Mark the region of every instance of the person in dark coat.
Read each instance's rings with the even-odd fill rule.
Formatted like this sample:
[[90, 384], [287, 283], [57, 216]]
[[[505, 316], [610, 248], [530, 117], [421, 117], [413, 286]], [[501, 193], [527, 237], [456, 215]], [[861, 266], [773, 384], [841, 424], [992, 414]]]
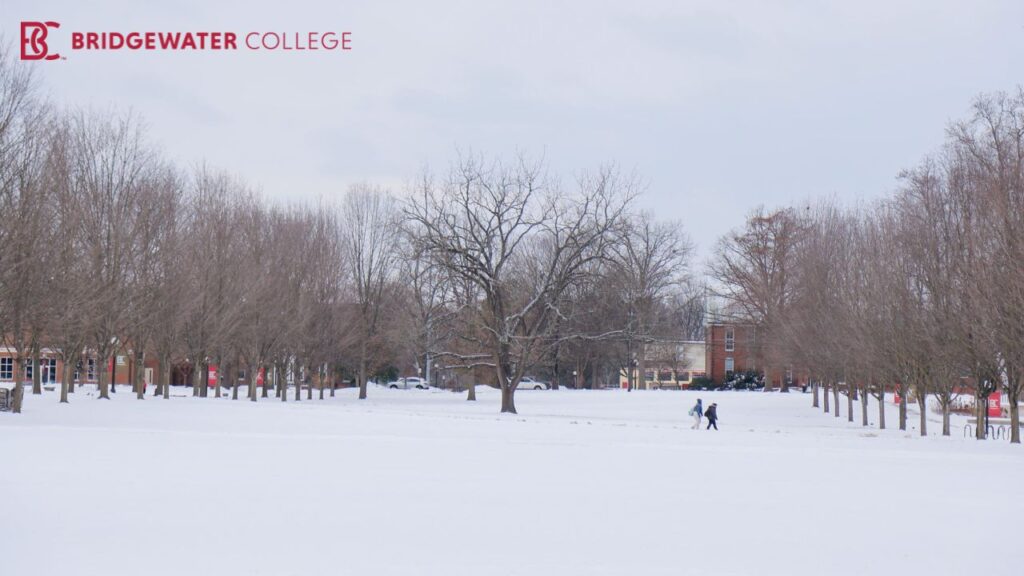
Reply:
[[704, 414], [704, 417], [708, 419], [708, 424], [706, 429], [710, 429], [714, 425], [715, 430], [718, 431], [717, 422], [717, 403], [712, 403], [707, 409]]

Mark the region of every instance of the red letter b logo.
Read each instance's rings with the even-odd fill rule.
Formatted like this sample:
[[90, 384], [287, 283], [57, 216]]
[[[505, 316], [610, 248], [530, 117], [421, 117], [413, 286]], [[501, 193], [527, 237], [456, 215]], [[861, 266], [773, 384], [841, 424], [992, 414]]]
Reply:
[[20, 55], [22, 60], [54, 60], [59, 58], [59, 54], [49, 54], [46, 40], [49, 28], [59, 28], [59, 23], [51, 21], [41, 22], [27, 22], [23, 21], [21, 24], [21, 53]]

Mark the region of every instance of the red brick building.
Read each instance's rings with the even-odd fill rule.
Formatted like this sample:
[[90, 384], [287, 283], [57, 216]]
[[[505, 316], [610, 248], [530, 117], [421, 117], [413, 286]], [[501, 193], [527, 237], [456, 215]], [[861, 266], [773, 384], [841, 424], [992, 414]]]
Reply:
[[[717, 384], [723, 383], [733, 375], [751, 371], [763, 374], [765, 367], [762, 358], [762, 344], [757, 327], [751, 324], [733, 323], [710, 324], [706, 328], [706, 358], [707, 377]], [[768, 375], [772, 386], [780, 387], [785, 379], [792, 386], [801, 385], [791, 366], [773, 368]]]
[[721, 384], [735, 373], [741, 373], [750, 370], [757, 371], [756, 336], [756, 329], [753, 325], [735, 324], [712, 324], [706, 327], [706, 369], [707, 377], [717, 384]]
[[[63, 363], [56, 351], [49, 348], [42, 348], [39, 357], [40, 380], [43, 385], [56, 385], [60, 383], [63, 369]], [[130, 385], [134, 375], [135, 365], [132, 355], [123, 353], [116, 354], [110, 367], [113, 377], [112, 382], [118, 385]], [[0, 383], [11, 383], [15, 382], [14, 367], [14, 350], [8, 346], [0, 346]], [[74, 376], [76, 384], [97, 384], [98, 372], [95, 358], [87, 356], [82, 359], [80, 369], [75, 372]], [[156, 380], [158, 363], [154, 360], [147, 359], [142, 368], [144, 382], [151, 383]], [[24, 371], [22, 383], [31, 383], [33, 379], [34, 367], [33, 359], [29, 356], [23, 359]]]

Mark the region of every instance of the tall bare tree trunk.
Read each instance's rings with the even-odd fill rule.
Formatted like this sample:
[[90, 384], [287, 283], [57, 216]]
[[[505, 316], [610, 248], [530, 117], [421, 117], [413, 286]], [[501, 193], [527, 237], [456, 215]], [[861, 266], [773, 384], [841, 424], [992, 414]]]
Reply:
[[162, 394], [164, 399], [170, 399], [169, 391], [171, 379], [171, 372], [172, 370], [170, 356], [166, 355], [160, 361], [161, 378]]
[[903, 431], [907, 430], [907, 395], [909, 390], [905, 384], [901, 383], [898, 386], [900, 394], [899, 409], [899, 429]]
[[200, 382], [200, 397], [208, 397], [208, 393], [210, 385], [209, 376], [209, 369], [210, 363], [208, 359], [205, 359], [202, 363], [202, 370]]
[[1014, 398], [1015, 394], [1010, 394], [1009, 401], [1009, 411], [1011, 423], [1011, 437], [1010, 442], [1020, 444], [1021, 442], [1020, 429], [1019, 400], [1019, 390], [1016, 395], [1018, 398]]
[[218, 368], [216, 377], [214, 381], [215, 397], [219, 399], [222, 395], [222, 388], [221, 381], [227, 381], [225, 374], [229, 374], [231, 371], [225, 372], [225, 369], [230, 369], [230, 361], [223, 356], [222, 355], [218, 364]]
[[976, 429], [976, 439], [981, 440], [987, 437], [986, 419], [988, 398], [987, 395], [981, 396], [979, 392], [976, 392], [975, 397]]
[[927, 396], [919, 392], [917, 395], [917, 401], [920, 413], [920, 436], [927, 436]]
[[193, 393], [193, 397], [197, 397], [200, 396], [200, 377], [201, 363], [198, 358], [193, 361], [192, 366], [192, 371]]
[[941, 403], [943, 423], [942, 426], [942, 436], [951, 436], [950, 415], [950, 403], [947, 399]]
[[279, 362], [275, 362], [272, 371], [275, 393], [275, 397], [280, 399], [285, 396], [281, 375], [284, 374], [280, 368]]
[[885, 406], [886, 402], [885, 397], [885, 388], [884, 384], [880, 384], [879, 415], [879, 429], [883, 431], [886, 427], [885, 416]]
[[61, 378], [61, 386], [59, 403], [69, 403], [68, 396], [70, 383], [73, 379], [73, 368], [71, 362], [64, 362]]
[[295, 400], [300, 402], [301, 398], [302, 383], [300, 376], [301, 371], [297, 358], [293, 363], [292, 370], [293, 368], [293, 378], [295, 386]]
[[[249, 371], [249, 399], [253, 402], [257, 402], [258, 396], [256, 389], [259, 370], [260, 366], [257, 362], [253, 367], [253, 369]], [[264, 387], [266, 386], [266, 382], [264, 378]]]
[[32, 395], [41, 395], [42, 391], [41, 381], [40, 358], [40, 346], [37, 344], [32, 347], [32, 363], [33, 367], [32, 386]]
[[1019, 403], [1021, 391], [1021, 373], [1019, 369], [1015, 368], [1007, 369], [1007, 378], [1006, 387], [1008, 398], [1010, 422], [1010, 443], [1021, 443], [1020, 431]]
[[839, 418], [840, 416], [840, 399], [839, 397], [840, 393], [838, 384], [837, 382], [833, 384], [832, 389], [833, 393], [834, 405], [834, 417]]
[[820, 407], [819, 398], [819, 383], [815, 381], [811, 383], [812, 389], [812, 396], [813, 398], [812, 403], [812, 407], [816, 408]]
[[[237, 400], [239, 397], [238, 390], [239, 392], [239, 386], [237, 378], [233, 378], [232, 383], [232, 400]], [[250, 368], [248, 364], [243, 363], [247, 380], [249, 378], [249, 374]]]
[[645, 345], [642, 341], [637, 348], [637, 374], [636, 378], [640, 381], [636, 385], [638, 389], [649, 389], [649, 385], [646, 376], [646, 364]]
[[367, 395], [367, 367], [366, 356], [367, 352], [365, 338], [361, 343], [361, 348], [359, 364], [359, 387], [360, 389], [358, 399], [366, 399]]
[[[467, 401], [476, 401], [475, 382], [475, 378], [472, 377], [473, 373], [471, 370], [470, 375], [471, 376], [470, 381], [467, 385], [468, 393], [467, 397]], [[456, 370], [455, 376], [457, 384], [459, 380], [462, 377], [460, 371]]]
[[1011, 397], [1010, 402], [1010, 444], [1021, 444], [1021, 408], [1017, 401]]
[[153, 396], [156, 397], [162, 396], [163, 391], [163, 387], [162, 374], [164, 363], [163, 365], [162, 357], [160, 357], [156, 374], [155, 375], [154, 389]]
[[870, 385], [865, 384], [862, 392], [860, 396], [862, 412], [862, 426], [869, 426], [868, 405], [870, 394], [868, 387]]
[[830, 409], [829, 384], [827, 380], [822, 382], [823, 388], [823, 411], [826, 413], [830, 413]]
[[517, 414], [514, 403], [514, 391], [510, 384], [502, 383], [501, 390], [501, 413], [506, 413]]
[[282, 402], [287, 402], [287, 365], [282, 363], [276, 363], [275, 378], [277, 385], [277, 393]]
[[853, 403], [854, 395], [854, 388], [852, 383], [848, 381], [847, 384], [847, 405], [848, 422], [853, 423], [854, 421], [854, 408]]
[[99, 393], [99, 399], [109, 399], [109, 374], [108, 369], [110, 357], [100, 357], [98, 356], [96, 360], [96, 365]]
[[145, 354], [143, 349], [139, 349], [135, 354], [133, 377], [133, 386], [136, 393], [137, 399], [144, 399], [145, 390], [144, 385], [144, 368]]
[[12, 391], [12, 413], [21, 413], [24, 398], [23, 381], [24, 379], [23, 356], [16, 350], [13, 362], [13, 371], [14, 387]]

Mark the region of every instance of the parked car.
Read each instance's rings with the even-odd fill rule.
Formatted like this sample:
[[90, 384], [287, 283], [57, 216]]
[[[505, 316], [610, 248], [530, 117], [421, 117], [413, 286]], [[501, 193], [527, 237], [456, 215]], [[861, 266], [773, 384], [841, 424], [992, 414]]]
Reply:
[[524, 377], [519, 381], [518, 389], [546, 390], [550, 388], [549, 384], [545, 382], [535, 380], [529, 377]]
[[387, 384], [387, 387], [393, 389], [426, 389], [429, 387], [427, 383], [424, 379], [417, 377], [407, 377], [392, 381]]

